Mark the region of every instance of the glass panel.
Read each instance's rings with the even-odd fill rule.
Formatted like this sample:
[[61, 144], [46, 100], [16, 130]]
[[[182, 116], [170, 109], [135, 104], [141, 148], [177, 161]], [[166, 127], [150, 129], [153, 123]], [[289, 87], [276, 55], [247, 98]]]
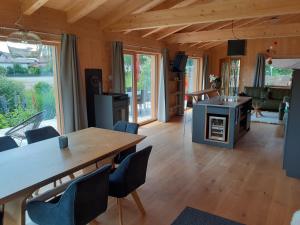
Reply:
[[55, 46], [43, 45], [41, 56], [39, 59], [31, 58], [12, 58], [8, 50], [6, 42], [0, 42], [0, 136], [3, 136], [9, 129], [18, 125], [39, 112], [44, 111], [44, 118], [40, 125], [41, 126], [51, 125], [57, 129], [56, 108], [56, 88], [54, 76], [56, 69]]
[[186, 93], [190, 93], [194, 91], [195, 91], [196, 87], [196, 85], [195, 87], [197, 81], [196, 80], [196, 65], [197, 61], [196, 59], [188, 58], [186, 66], [186, 70], [185, 85], [185, 91]]
[[153, 118], [152, 112], [154, 103], [154, 96], [153, 98], [154, 90], [153, 92], [154, 85], [153, 81], [155, 76], [155, 56], [151, 55], [142, 54], [138, 54], [137, 57], [137, 66], [136, 68], [140, 71], [137, 71], [137, 104], [138, 116], [137, 121], [140, 122], [148, 120]]
[[238, 95], [239, 80], [240, 70], [240, 59], [232, 59], [231, 62], [230, 72], [229, 89], [229, 95], [232, 96]]
[[228, 95], [228, 86], [229, 70], [229, 65], [227, 61], [221, 61], [221, 69], [222, 85], [222, 95]]
[[[265, 85], [270, 86], [284, 86], [289, 87], [291, 84], [291, 82], [293, 71], [292, 69], [284, 68], [279, 68], [275, 66], [267, 64], [266, 63], [265, 72]], [[279, 61], [281, 60], [277, 59], [275, 60]]]
[[124, 57], [125, 75], [125, 85], [126, 95], [127, 93], [130, 99], [129, 110], [129, 122], [133, 122], [133, 91], [132, 93], [133, 87], [133, 77], [134, 73], [133, 66], [133, 56], [131, 55], [125, 54]]

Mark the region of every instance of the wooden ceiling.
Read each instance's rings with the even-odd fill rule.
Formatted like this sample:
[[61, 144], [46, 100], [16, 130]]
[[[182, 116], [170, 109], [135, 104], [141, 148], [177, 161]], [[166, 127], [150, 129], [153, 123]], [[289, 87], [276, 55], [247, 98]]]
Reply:
[[149, 38], [183, 45], [188, 48], [208, 49], [224, 43], [229, 39], [249, 39], [300, 36], [300, 0], [188, 0], [21, 0], [22, 8], [24, 14], [29, 16], [43, 7], [47, 7], [66, 12], [68, 22], [73, 23], [85, 17], [88, 17], [99, 21], [99, 29], [103, 29], [109, 32], [135, 33], [143, 38]]

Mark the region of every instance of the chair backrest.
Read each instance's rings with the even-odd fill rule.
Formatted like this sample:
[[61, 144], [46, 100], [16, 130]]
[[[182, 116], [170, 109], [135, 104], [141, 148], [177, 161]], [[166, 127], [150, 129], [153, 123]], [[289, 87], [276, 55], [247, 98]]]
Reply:
[[[87, 224], [98, 216], [102, 213], [106, 211], [107, 207], [109, 188], [109, 176], [111, 168], [111, 165], [107, 165], [90, 174], [84, 176], [72, 182], [60, 199], [59, 204], [64, 212], [68, 216], [73, 216], [73, 224], [78, 225], [83, 225]], [[68, 210], [66, 212], [63, 210]]]
[[144, 184], [146, 179], [146, 173], [147, 169], [148, 161], [152, 148], [152, 146], [148, 146], [142, 150], [131, 154], [124, 159], [119, 166], [115, 172], [115, 176], [122, 177], [123, 177], [124, 187], [125, 188], [124, 192], [130, 193], [135, 190], [140, 186]]
[[45, 127], [44, 127], [32, 130], [29, 130], [25, 132], [25, 135], [27, 139], [28, 144], [30, 144], [44, 140], [59, 136], [61, 135], [51, 126], [47, 126]]
[[14, 139], [9, 136], [3, 136], [5, 137], [0, 137], [0, 152], [3, 151], [4, 151], [18, 147], [18, 146]]
[[[139, 133], [138, 132], [139, 124], [134, 123], [130, 123], [126, 121], [119, 121], [114, 125], [113, 129], [117, 131], [130, 133], [135, 134]], [[122, 161], [130, 154], [136, 152], [136, 146], [134, 146], [120, 153], [114, 158], [114, 162], [118, 164]]]
[[139, 133], [138, 132], [139, 125], [135, 123], [131, 123], [126, 121], [119, 121], [114, 125], [113, 130], [117, 131], [130, 133], [135, 134]]

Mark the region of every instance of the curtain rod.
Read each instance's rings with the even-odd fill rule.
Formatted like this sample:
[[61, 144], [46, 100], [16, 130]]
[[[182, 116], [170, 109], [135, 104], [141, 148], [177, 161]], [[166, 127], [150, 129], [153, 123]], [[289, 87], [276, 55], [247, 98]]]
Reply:
[[[42, 32], [30, 30], [31, 32], [42, 35], [46, 35], [60, 37], [61, 35], [62, 34], [57, 34], [45, 32]], [[8, 27], [2, 27], [1, 25], [0, 30], [8, 30], [17, 31], [20, 29], [16, 28]]]

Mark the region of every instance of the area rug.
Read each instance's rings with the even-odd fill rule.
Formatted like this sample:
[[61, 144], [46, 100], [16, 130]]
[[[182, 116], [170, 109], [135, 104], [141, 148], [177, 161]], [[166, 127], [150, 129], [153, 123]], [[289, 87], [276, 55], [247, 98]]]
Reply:
[[193, 208], [188, 207], [183, 210], [183, 211], [171, 225], [243, 225], [245, 224], [238, 223], [227, 219], [198, 210]]
[[282, 120], [281, 122], [278, 118], [279, 116], [278, 112], [274, 112], [262, 111], [262, 115], [264, 116], [258, 116], [257, 118], [254, 112], [251, 116], [251, 121], [254, 122], [264, 123], [273, 124], [282, 124]]

